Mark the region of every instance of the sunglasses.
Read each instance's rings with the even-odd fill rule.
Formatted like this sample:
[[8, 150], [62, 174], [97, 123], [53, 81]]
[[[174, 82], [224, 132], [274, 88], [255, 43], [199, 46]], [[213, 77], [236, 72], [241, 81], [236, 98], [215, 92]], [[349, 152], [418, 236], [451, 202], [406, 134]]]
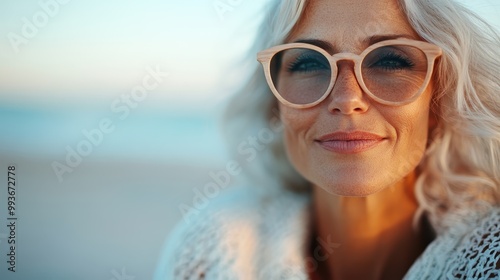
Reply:
[[257, 60], [262, 64], [267, 82], [272, 92], [280, 102], [287, 106], [295, 108], [308, 108], [316, 105], [325, 100], [334, 87], [338, 74], [337, 62], [345, 60], [354, 62], [354, 72], [358, 83], [365, 93], [377, 102], [387, 105], [398, 106], [410, 103], [418, 98], [426, 88], [431, 78], [436, 58], [442, 54], [441, 48], [433, 44], [421, 41], [402, 38], [383, 41], [371, 45], [360, 54], [346, 53], [337, 53], [333, 55], [318, 46], [306, 43], [292, 43], [275, 46], [258, 53]]

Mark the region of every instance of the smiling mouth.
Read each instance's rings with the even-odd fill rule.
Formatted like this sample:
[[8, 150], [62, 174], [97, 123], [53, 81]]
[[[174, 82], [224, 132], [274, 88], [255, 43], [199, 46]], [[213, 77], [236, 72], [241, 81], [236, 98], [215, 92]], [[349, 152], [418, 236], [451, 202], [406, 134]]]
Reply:
[[359, 131], [353, 132], [337, 132], [329, 134], [322, 136], [314, 141], [317, 143], [323, 148], [329, 151], [336, 152], [334, 153], [349, 154], [360, 153], [368, 150], [374, 147], [383, 142], [385, 138], [378, 135], [372, 133]]

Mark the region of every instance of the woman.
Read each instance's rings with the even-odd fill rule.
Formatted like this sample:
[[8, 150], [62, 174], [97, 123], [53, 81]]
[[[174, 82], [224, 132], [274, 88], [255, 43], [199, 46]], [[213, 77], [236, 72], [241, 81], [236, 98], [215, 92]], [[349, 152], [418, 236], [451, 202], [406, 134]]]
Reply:
[[243, 169], [249, 171], [252, 164], [244, 164], [258, 159], [263, 162], [252, 174], [251, 188], [234, 190], [213, 200], [210, 209], [196, 221], [178, 228], [171, 236], [158, 270], [157, 279], [455, 279], [484, 279], [500, 277], [500, 97], [499, 61], [500, 39], [495, 31], [465, 8], [450, 0], [353, 0], [296, 1], [275, 1], [260, 34], [258, 59], [265, 70], [256, 70], [253, 78], [230, 106], [229, 118], [235, 135], [268, 135], [255, 138], [256, 153], [249, 158], [241, 138], [235, 141]]

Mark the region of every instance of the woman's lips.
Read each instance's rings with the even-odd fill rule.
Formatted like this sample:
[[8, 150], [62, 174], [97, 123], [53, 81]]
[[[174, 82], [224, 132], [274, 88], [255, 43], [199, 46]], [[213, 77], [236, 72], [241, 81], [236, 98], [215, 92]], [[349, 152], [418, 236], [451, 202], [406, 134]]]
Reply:
[[381, 136], [371, 133], [362, 131], [356, 131], [352, 132], [337, 132], [321, 136], [315, 141], [323, 148], [330, 151], [338, 153], [347, 154], [359, 153], [367, 150], [372, 148], [382, 142], [385, 138]]

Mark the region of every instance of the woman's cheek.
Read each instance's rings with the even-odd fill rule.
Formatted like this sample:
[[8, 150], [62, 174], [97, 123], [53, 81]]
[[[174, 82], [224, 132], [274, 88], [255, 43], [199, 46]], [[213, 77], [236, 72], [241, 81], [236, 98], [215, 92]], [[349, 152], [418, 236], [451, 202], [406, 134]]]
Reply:
[[400, 112], [399, 116], [391, 118], [396, 131], [398, 140], [395, 152], [395, 159], [399, 164], [399, 169], [413, 169], [419, 164], [422, 158], [426, 147], [428, 126], [428, 111], [425, 110], [426, 104], [416, 104], [420, 105], [419, 111], [415, 108], [409, 108], [410, 110]]
[[280, 114], [280, 118], [284, 125], [285, 129], [289, 130], [295, 133], [302, 133], [313, 127], [315, 123], [318, 119], [318, 108], [314, 107], [313, 108], [301, 109], [290, 108], [280, 104], [279, 108]]
[[312, 110], [287, 108], [288, 107], [280, 106], [280, 114], [284, 127], [284, 136], [283, 134], [285, 148], [288, 158], [297, 171], [303, 175], [307, 168], [308, 162], [308, 153], [311, 147], [307, 145], [313, 140], [308, 139], [309, 136], [314, 128], [314, 124], [318, 117], [311, 113]]

